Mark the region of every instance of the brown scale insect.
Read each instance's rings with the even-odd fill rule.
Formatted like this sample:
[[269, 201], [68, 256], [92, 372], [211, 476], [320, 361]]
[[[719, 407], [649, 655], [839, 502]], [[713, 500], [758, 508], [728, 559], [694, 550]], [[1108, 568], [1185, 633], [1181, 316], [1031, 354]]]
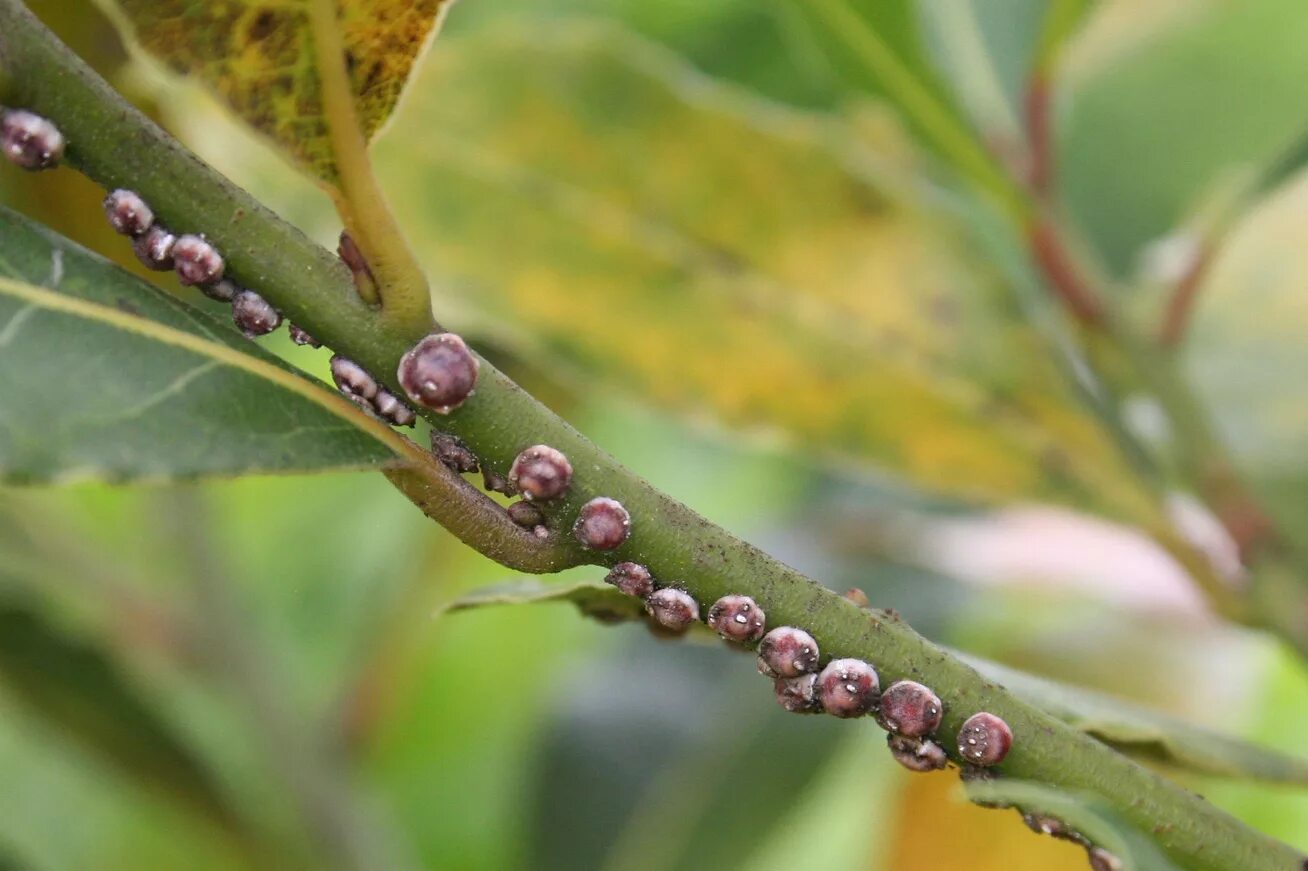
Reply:
[[439, 461], [456, 472], [463, 473], [470, 473], [478, 471], [479, 463], [476, 456], [461, 439], [450, 433], [433, 430], [431, 434], [431, 441], [432, 451]]
[[764, 635], [766, 618], [765, 613], [751, 597], [740, 595], [731, 595], [720, 598], [710, 609], [707, 616], [707, 624], [726, 640], [744, 643], [756, 641]]
[[581, 509], [574, 525], [574, 535], [585, 548], [596, 550], [612, 550], [624, 543], [630, 533], [631, 520], [628, 511], [617, 501], [607, 497], [598, 497], [586, 503]]
[[232, 299], [232, 314], [234, 323], [248, 338], [254, 338], [268, 334], [276, 330], [282, 319], [281, 313], [259, 294], [250, 290], [239, 290]]
[[508, 474], [508, 482], [528, 500], [549, 500], [562, 495], [569, 487], [573, 472], [571, 464], [563, 453], [547, 445], [540, 444], [524, 449], [515, 459]]
[[288, 330], [289, 336], [294, 344], [301, 346], [307, 346], [315, 348], [321, 347], [321, 343], [310, 334], [302, 328], [293, 323], [288, 323]]
[[330, 360], [330, 370], [336, 386], [344, 393], [371, 401], [377, 395], [379, 388], [376, 381], [362, 366], [339, 354], [334, 354]]
[[773, 681], [775, 697], [783, 709], [793, 713], [818, 713], [821, 709], [816, 697], [817, 674], [809, 673], [790, 678], [778, 678]]
[[507, 508], [507, 512], [511, 520], [517, 525], [529, 529], [533, 529], [543, 523], [544, 518], [539, 508], [531, 503], [524, 501], [511, 503]]
[[687, 592], [671, 587], [667, 587], [651, 593], [646, 599], [646, 610], [657, 623], [666, 628], [678, 632], [684, 631], [699, 619], [699, 605]]
[[4, 111], [0, 116], [0, 149], [11, 162], [24, 169], [34, 171], [52, 168], [58, 164], [62, 158], [66, 143], [63, 135], [51, 121], [30, 111], [16, 109]]
[[213, 283], [222, 279], [224, 273], [225, 263], [217, 249], [202, 236], [193, 234], [185, 234], [177, 238], [173, 246], [172, 253], [174, 269], [180, 282], [186, 285], [203, 285]]
[[817, 687], [818, 697], [824, 710], [831, 715], [842, 718], [853, 718], [862, 716], [872, 711], [878, 702], [879, 679], [875, 669], [869, 664], [861, 660], [849, 658], [832, 660], [819, 674]]
[[135, 192], [124, 189], [117, 189], [108, 194], [104, 201], [104, 209], [110, 224], [117, 233], [133, 237], [139, 236], [150, 229], [154, 222], [153, 212], [146, 202]]
[[392, 393], [384, 388], [379, 387], [377, 394], [373, 400], [373, 404], [378, 414], [386, 421], [396, 426], [411, 427], [416, 424], [416, 413]]
[[644, 598], [650, 595], [654, 590], [654, 580], [648, 568], [633, 562], [626, 561], [615, 564], [604, 579], [625, 594], [639, 598]]
[[132, 245], [134, 252], [143, 265], [154, 271], [169, 271], [173, 269], [174, 263], [173, 252], [177, 238], [164, 227], [155, 224], [140, 235], [133, 238]]
[[996, 765], [1003, 761], [1011, 747], [1013, 739], [1012, 731], [1004, 720], [988, 712], [980, 712], [970, 717], [963, 725], [959, 732], [957, 745], [960, 756], [970, 764], [985, 767]]
[[397, 379], [411, 401], [445, 415], [458, 407], [473, 394], [479, 371], [479, 363], [462, 338], [452, 333], [441, 333], [426, 336], [402, 356], [397, 371]]
[[924, 685], [913, 681], [903, 680], [894, 683], [881, 694], [877, 720], [888, 731], [908, 737], [920, 737], [934, 733], [939, 726], [943, 715], [943, 706], [937, 695]]
[[895, 734], [887, 734], [887, 744], [893, 758], [902, 766], [911, 771], [922, 773], [943, 769], [948, 765], [948, 759], [944, 749], [934, 742], [927, 739], [914, 738]]
[[817, 670], [819, 651], [817, 643], [809, 633], [796, 627], [783, 626], [772, 630], [764, 636], [758, 647], [758, 671], [771, 678], [792, 678]]

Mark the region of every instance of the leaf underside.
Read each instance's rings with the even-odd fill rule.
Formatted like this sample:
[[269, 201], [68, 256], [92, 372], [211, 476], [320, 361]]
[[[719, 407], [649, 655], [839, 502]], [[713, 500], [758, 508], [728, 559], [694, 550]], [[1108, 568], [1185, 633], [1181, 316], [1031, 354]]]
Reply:
[[[291, 0], [280, 2], [204, 2], [200, 0], [117, 0], [141, 48], [180, 73], [196, 76], [249, 124], [270, 137], [315, 176], [330, 183], [336, 178], [335, 163], [329, 141], [310, 25], [308, 2]], [[368, 142], [381, 130], [397, 104], [411, 70], [432, 37], [450, 0], [345, 0], [338, 4], [340, 26], [359, 123]]]

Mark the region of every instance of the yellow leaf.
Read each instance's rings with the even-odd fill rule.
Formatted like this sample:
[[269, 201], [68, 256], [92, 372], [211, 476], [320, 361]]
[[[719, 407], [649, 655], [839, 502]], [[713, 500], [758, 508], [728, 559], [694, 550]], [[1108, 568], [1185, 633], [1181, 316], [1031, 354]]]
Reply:
[[[116, 0], [140, 47], [178, 72], [196, 76], [249, 124], [273, 139], [312, 174], [331, 184], [337, 176], [324, 115], [310, 23], [309, 0]], [[397, 104], [413, 66], [435, 34], [450, 0], [339, 0], [339, 21], [359, 123], [366, 140], [371, 140], [383, 126]]]
[[664, 407], [710, 416], [733, 427], [786, 438], [813, 457], [833, 458], [854, 474], [867, 462], [938, 490], [988, 499], [1041, 498], [1094, 507], [1119, 516], [1139, 518], [1146, 502], [1108, 439], [1077, 402], [1037, 336], [996, 283], [966, 264], [941, 229], [885, 190], [907, 183], [836, 120], [794, 112], [712, 82], [665, 53], [616, 30], [574, 24], [553, 29], [498, 31], [452, 40], [427, 64], [401, 121], [379, 145], [377, 166], [441, 294], [436, 311], [467, 313], [557, 373], [624, 390]]
[[981, 808], [961, 801], [958, 778], [944, 772], [929, 775], [905, 777], [898, 809], [899, 819], [889, 842], [877, 844], [875, 858], [883, 867], [897, 871], [932, 871], [961, 868], [971, 871], [1083, 871], [1086, 867], [1085, 849], [1071, 842], [1036, 834], [1024, 824], [1018, 811]]

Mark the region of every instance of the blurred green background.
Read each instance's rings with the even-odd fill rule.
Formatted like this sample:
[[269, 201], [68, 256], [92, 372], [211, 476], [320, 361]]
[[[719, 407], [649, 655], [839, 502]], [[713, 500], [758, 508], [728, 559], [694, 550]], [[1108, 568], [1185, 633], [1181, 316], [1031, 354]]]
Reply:
[[[836, 589], [857, 586], [933, 639], [1041, 674], [1101, 689], [1290, 751], [1308, 723], [1308, 673], [1271, 639], [1217, 623], [1174, 565], [1131, 528], [1151, 518], [1143, 495], [1058, 359], [1025, 257], [989, 213], [960, 191], [827, 36], [786, 1], [461, 0], [374, 152], [380, 177], [434, 281], [436, 311], [530, 390], [655, 485]], [[602, 868], [1081, 869], [1079, 848], [1030, 835], [1017, 817], [963, 804], [954, 775], [909, 776], [892, 765], [874, 725], [784, 716], [746, 655], [587, 621], [562, 604], [435, 615], [462, 592], [513, 578], [424, 519], [379, 476], [343, 474], [136, 488], [0, 489], [0, 868]], [[1056, 92], [1057, 160], [1065, 204], [1132, 319], [1158, 316], [1173, 255], [1247, 177], [1261, 177], [1307, 129], [1308, 9], [1300, 0], [1106, 0], [1095, 5], [1064, 49]], [[1242, 207], [1208, 276], [1185, 356], [1186, 373], [1250, 480], [1280, 514], [1308, 522], [1308, 405], [1301, 401], [1308, 315], [1308, 185], [1291, 172]], [[38, 0], [31, 8], [108, 79], [218, 168], [327, 245], [338, 228], [327, 198], [197, 89], [129, 56], [109, 19], [90, 0]], [[855, 3], [996, 141], [1014, 130], [1044, 2], [983, 0], [956, 5]], [[136, 269], [99, 215], [100, 191], [68, 170], [32, 178], [0, 168], [2, 200]], [[1256, 827], [1308, 850], [1308, 797], [1289, 790], [1188, 777], [1185, 783]], [[328, 356], [276, 338], [273, 349], [323, 378]]]

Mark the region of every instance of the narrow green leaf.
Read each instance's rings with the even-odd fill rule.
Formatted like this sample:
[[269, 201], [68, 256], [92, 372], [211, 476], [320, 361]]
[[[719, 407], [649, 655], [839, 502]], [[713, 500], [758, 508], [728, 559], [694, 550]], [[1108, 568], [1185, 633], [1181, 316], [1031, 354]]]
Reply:
[[1122, 871], [1179, 871], [1147, 837], [1131, 827], [1099, 799], [1066, 793], [1033, 783], [1003, 779], [969, 781], [966, 785], [966, 793], [971, 800], [985, 803], [1013, 805], [1025, 812], [1053, 817], [1088, 839], [1093, 845], [1105, 849], [1122, 862]]
[[1308, 784], [1308, 760], [1233, 738], [1092, 690], [1062, 684], [963, 654], [958, 654], [981, 673], [1001, 684], [1015, 694], [1078, 729], [1128, 755], [1203, 774], [1297, 784]]
[[[550, 583], [530, 578], [481, 588], [466, 594], [445, 605], [439, 613], [448, 613], [494, 606], [532, 604], [572, 603], [583, 616], [605, 623], [617, 623], [649, 620], [641, 600], [624, 594], [603, 581], [579, 581], [567, 583]], [[696, 623], [690, 631], [692, 636], [711, 638], [712, 634], [705, 625]]]
[[444, 606], [443, 611], [451, 612], [494, 606], [567, 602], [575, 605], [581, 614], [606, 622], [624, 622], [643, 618], [644, 610], [640, 600], [626, 595], [607, 583], [582, 581], [564, 584], [544, 582], [530, 578], [480, 588], [464, 595]]
[[309, 381], [238, 334], [87, 251], [12, 212], [0, 208], [0, 481], [29, 484], [91, 479], [117, 481], [378, 467], [393, 457], [394, 431], [363, 415], [348, 402]]
[[[195, 75], [247, 122], [276, 142], [317, 177], [331, 183], [337, 175], [325, 117], [310, 25], [309, 0], [213, 2], [198, 0], [116, 0], [142, 49], [158, 57], [179, 73]], [[397, 104], [410, 73], [437, 31], [450, 0], [341, 0], [337, 8], [359, 123], [365, 138], [370, 140], [381, 130]]]

